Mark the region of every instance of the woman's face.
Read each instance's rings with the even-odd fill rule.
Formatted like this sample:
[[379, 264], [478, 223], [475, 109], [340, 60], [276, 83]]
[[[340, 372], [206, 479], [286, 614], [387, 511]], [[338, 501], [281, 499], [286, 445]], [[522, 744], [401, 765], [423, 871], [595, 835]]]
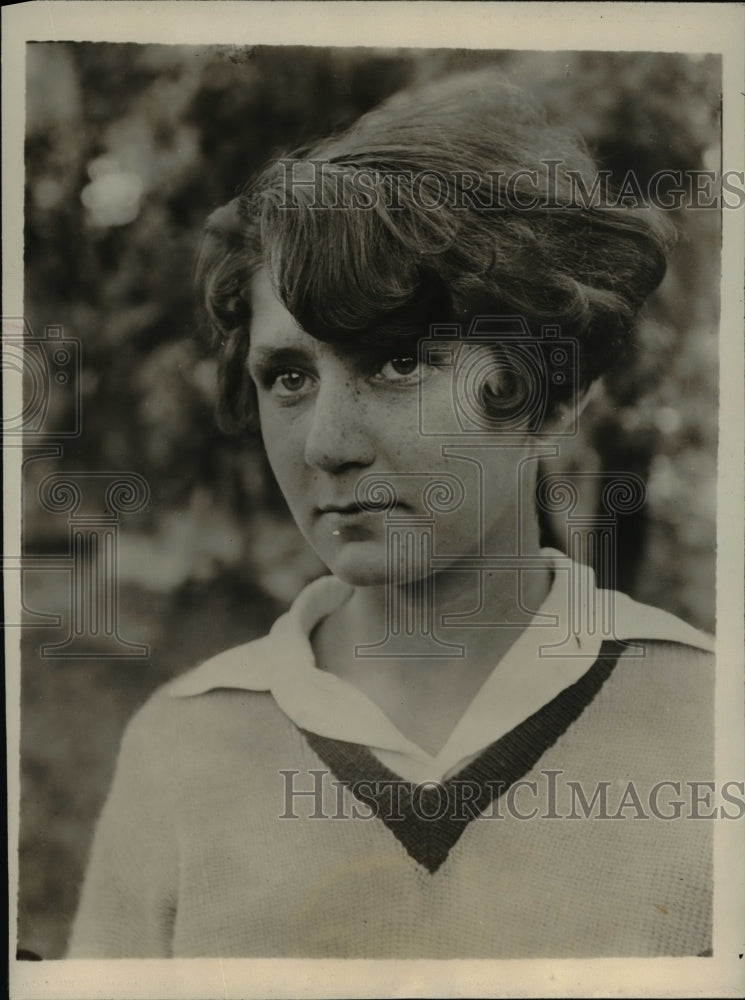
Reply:
[[[379, 585], [387, 580], [386, 520], [394, 519], [399, 528], [432, 532], [436, 569], [454, 568], [470, 555], [517, 554], [519, 533], [526, 517], [534, 517], [534, 480], [533, 441], [526, 435], [500, 445], [494, 434], [488, 439], [461, 432], [453, 411], [453, 342], [434, 352], [425, 365], [403, 347], [398, 354], [323, 343], [303, 331], [276, 296], [263, 269], [253, 277], [249, 370], [256, 387], [262, 436], [271, 467], [298, 526], [321, 559], [336, 576], [354, 585]], [[363, 476], [392, 485], [397, 498], [394, 508], [363, 509], [356, 489]], [[421, 555], [397, 562], [398, 572], [414, 580], [432, 570], [428, 558]], [[372, 507], [382, 495], [371, 490]], [[444, 491], [436, 491], [437, 481], [444, 483]]]

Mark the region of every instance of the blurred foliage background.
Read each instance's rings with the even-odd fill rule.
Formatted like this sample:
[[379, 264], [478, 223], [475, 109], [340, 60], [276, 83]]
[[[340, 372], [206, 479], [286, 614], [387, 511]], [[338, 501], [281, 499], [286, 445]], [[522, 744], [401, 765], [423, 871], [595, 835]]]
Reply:
[[[27, 46], [25, 281], [26, 319], [37, 337], [52, 323], [80, 342], [83, 432], [51, 460], [29, 448], [24, 475], [24, 552], [30, 556], [66, 552], [69, 520], [44, 511], [36, 499], [38, 483], [52, 471], [134, 471], [151, 485], [146, 509], [121, 521], [119, 561], [120, 635], [150, 647], [147, 659], [108, 658], [105, 636], [88, 639], [87, 657], [50, 659], [40, 655], [41, 644], [58, 641], [69, 632], [69, 575], [49, 568], [25, 572], [22, 697], [22, 797], [19, 920], [19, 945], [49, 959], [62, 956], [95, 821], [110, 781], [123, 725], [154, 687], [219, 649], [259, 635], [321, 566], [300, 539], [268, 479], [258, 441], [226, 441], [213, 425], [215, 367], [203, 344], [191, 289], [194, 256], [205, 215], [228, 200], [269, 157], [348, 124], [407, 82], [490, 63], [539, 97], [555, 118], [571, 122], [617, 179], [633, 169], [643, 186], [656, 170], [715, 169], [719, 163], [719, 64], [716, 57], [633, 53], [557, 53], [38, 43]], [[624, 520], [619, 543], [620, 587], [708, 629], [714, 626], [714, 590], [719, 242], [717, 211], [674, 211], [680, 237], [669, 273], [639, 328], [641, 350], [633, 368], [611, 374], [604, 395], [592, 402], [566, 465], [598, 470], [632, 469], [648, 483], [645, 510]], [[75, 401], [63, 393], [51, 400], [51, 420], [63, 426]], [[41, 628], [40, 614], [60, 614], [60, 628]]]

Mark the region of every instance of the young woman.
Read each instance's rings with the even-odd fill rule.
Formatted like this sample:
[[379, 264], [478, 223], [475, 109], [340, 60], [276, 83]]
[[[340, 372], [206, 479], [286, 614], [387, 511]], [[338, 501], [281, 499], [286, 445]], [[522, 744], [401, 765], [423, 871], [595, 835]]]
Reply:
[[261, 640], [226, 651], [157, 692], [127, 729], [112, 790], [97, 832], [69, 954], [74, 956], [475, 957], [677, 955], [706, 953], [710, 940], [711, 824], [691, 821], [687, 788], [713, 775], [710, 639], [670, 615], [595, 586], [591, 569], [540, 545], [538, 503], [549, 504], [562, 485], [537, 473], [538, 459], [559, 453], [594, 382], [626, 356], [636, 313], [664, 274], [669, 233], [654, 212], [588, 199], [597, 174], [579, 139], [546, 123], [524, 94], [487, 72], [455, 77], [398, 95], [340, 135], [296, 156], [271, 163], [245, 194], [211, 216], [199, 274], [220, 357], [223, 421], [234, 428], [258, 427], [276, 480], [302, 533], [328, 567]]

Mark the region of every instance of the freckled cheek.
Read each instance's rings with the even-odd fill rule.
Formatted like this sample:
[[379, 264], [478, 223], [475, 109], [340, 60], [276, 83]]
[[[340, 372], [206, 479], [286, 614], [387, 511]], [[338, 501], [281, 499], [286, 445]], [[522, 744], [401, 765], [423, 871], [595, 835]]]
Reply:
[[371, 405], [366, 410], [366, 426], [369, 434], [373, 437], [378, 455], [382, 461], [390, 461], [400, 472], [409, 469], [413, 472], [423, 460], [425, 465], [430, 464], [427, 456], [430, 451], [435, 459], [439, 451], [430, 447], [430, 441], [420, 433], [419, 420], [419, 411], [416, 401], [409, 397], [398, 404]]
[[262, 438], [265, 452], [279, 486], [291, 507], [298, 492], [304, 489], [308, 466], [305, 461], [305, 435], [301, 426], [293, 426], [290, 422], [277, 426], [276, 422], [262, 423]]
[[299, 435], [297, 428], [292, 428], [292, 421], [284, 420], [278, 420], [275, 414], [265, 405], [259, 404], [259, 425], [261, 432], [261, 438], [269, 463], [275, 471], [280, 467], [292, 462], [293, 454], [299, 450], [303, 451], [303, 444], [298, 442]]
[[264, 446], [271, 465], [275, 472], [283, 471], [288, 472], [301, 467], [305, 464], [303, 459], [304, 449], [302, 442], [295, 441], [288, 435], [264, 437]]
[[[418, 427], [400, 423], [392, 428], [383, 428], [378, 420], [375, 424], [379, 457], [383, 464], [388, 463], [398, 471], [421, 472], [438, 470], [449, 463], [443, 457], [440, 447], [432, 447], [433, 442], [419, 433]], [[437, 441], [438, 446], [442, 443]]]

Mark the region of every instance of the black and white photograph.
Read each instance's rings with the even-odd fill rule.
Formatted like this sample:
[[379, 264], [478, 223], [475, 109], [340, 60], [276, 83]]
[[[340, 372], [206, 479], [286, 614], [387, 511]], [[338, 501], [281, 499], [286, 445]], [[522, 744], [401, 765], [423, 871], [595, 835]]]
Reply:
[[21, 4], [4, 12], [3, 411], [11, 997], [642, 996], [743, 995], [744, 969], [742, 625], [743, 139], [743, 7], [700, 4], [183, 3]]

